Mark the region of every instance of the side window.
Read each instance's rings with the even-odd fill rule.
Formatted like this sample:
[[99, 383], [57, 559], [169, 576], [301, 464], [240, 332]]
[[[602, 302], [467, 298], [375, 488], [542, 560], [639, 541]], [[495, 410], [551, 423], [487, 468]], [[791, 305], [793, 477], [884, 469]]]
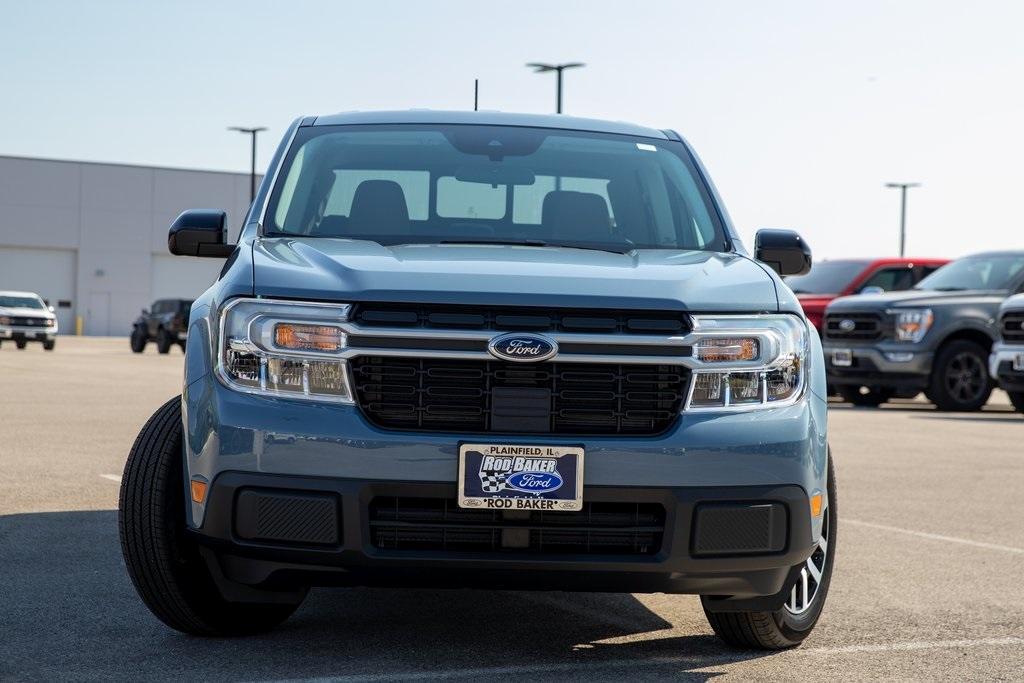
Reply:
[[426, 220], [428, 216], [430, 172], [422, 171], [361, 170], [339, 169], [334, 171], [335, 179], [327, 198], [324, 215], [349, 216], [354, 196], [359, 184], [367, 180], [386, 180], [398, 183], [402, 188], [411, 220]]
[[870, 287], [878, 287], [887, 292], [892, 291], [898, 291], [911, 288], [914, 284], [914, 278], [912, 269], [905, 267], [894, 267], [890, 268], [883, 268], [877, 271], [872, 275], [861, 285], [860, 290]]
[[925, 266], [921, 266], [915, 269], [915, 280], [916, 280], [915, 284], [926, 277], [930, 275], [942, 266], [936, 265], [927, 265]]

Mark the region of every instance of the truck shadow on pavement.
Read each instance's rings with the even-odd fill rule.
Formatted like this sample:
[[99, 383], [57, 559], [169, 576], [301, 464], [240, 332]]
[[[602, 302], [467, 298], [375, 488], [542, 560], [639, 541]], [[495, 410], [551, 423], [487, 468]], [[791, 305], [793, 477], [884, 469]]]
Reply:
[[150, 615], [135, 593], [122, 564], [114, 510], [0, 515], [0, 566], [4, 587], [0, 594], [0, 679], [133, 679], [299, 680], [314, 678], [371, 679], [444, 676], [477, 678], [506, 675], [540, 678], [633, 678], [640, 674], [701, 681], [718, 675], [713, 667], [759, 658], [765, 653], [730, 650], [712, 636], [692, 596], [679, 596], [681, 611], [703, 635], [673, 635], [672, 625], [629, 594], [583, 594], [446, 590], [320, 589], [312, 591], [301, 609], [278, 630], [254, 638], [212, 640], [189, 637], [170, 630]]

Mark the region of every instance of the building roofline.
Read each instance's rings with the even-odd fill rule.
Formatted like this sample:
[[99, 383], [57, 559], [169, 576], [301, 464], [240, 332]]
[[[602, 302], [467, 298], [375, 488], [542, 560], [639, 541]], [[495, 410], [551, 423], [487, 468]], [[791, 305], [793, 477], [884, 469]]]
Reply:
[[[107, 166], [140, 169], [197, 173], [210, 173], [222, 175], [235, 175], [248, 179], [250, 173], [243, 171], [232, 171], [213, 169], [205, 169], [190, 167], [180, 167], [137, 163], [64, 159], [60, 158], [5, 154], [0, 154], [0, 160], [30, 161], [97, 166]], [[257, 173], [257, 177], [262, 178], [263, 173]]]

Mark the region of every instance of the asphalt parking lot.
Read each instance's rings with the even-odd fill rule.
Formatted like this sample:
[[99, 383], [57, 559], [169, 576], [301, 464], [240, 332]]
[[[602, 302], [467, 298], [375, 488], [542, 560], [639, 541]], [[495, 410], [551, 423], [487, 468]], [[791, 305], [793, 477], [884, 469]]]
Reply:
[[774, 654], [725, 649], [713, 636], [694, 596], [341, 589], [315, 590], [298, 613], [276, 632], [245, 640], [201, 640], [173, 633], [149, 615], [134, 592], [122, 566], [116, 526], [117, 481], [137, 429], [154, 409], [181, 389], [182, 353], [131, 355], [126, 339], [60, 338], [56, 351], [0, 349], [0, 678], [12, 680], [92, 679], [355, 680], [516, 677], [533, 679], [778, 678], [1020, 679], [1024, 673], [1024, 517], [1017, 502], [1024, 498], [1024, 416], [1011, 412], [1005, 396], [997, 393], [989, 407], [979, 414], [944, 414], [913, 400], [872, 410], [833, 404], [830, 429], [839, 485], [840, 511], [837, 565], [825, 614], [813, 636], [800, 649]]

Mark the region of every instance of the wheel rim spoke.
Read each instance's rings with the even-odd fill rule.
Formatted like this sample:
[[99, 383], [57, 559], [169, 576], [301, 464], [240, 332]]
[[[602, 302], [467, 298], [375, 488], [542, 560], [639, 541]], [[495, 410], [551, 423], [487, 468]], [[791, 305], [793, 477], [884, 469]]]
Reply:
[[810, 608], [819, 592], [828, 556], [828, 540], [830, 532], [830, 515], [826, 498], [822, 511], [822, 527], [819, 539], [811, 555], [800, 569], [799, 575], [791, 589], [788, 600], [785, 605], [785, 609], [791, 613], [797, 615], [804, 613]]

